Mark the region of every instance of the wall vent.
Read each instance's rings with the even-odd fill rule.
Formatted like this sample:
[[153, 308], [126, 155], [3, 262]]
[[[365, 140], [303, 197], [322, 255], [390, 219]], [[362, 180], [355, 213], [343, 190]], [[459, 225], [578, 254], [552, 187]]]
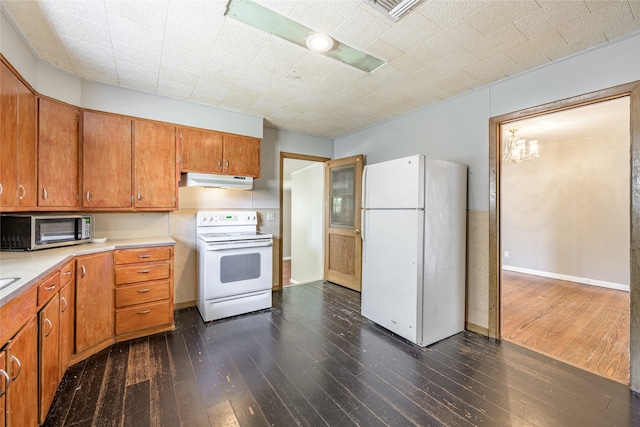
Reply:
[[376, 10], [396, 22], [416, 4], [422, 0], [362, 0]]

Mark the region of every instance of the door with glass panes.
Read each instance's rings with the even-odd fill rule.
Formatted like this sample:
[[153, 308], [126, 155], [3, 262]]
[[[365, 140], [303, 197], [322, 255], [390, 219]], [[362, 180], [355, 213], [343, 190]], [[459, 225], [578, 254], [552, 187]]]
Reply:
[[325, 217], [324, 258], [324, 279], [357, 291], [361, 291], [362, 247], [362, 242], [360, 234], [362, 177], [363, 167], [363, 155], [349, 157], [326, 162], [325, 185], [325, 206], [327, 210]]

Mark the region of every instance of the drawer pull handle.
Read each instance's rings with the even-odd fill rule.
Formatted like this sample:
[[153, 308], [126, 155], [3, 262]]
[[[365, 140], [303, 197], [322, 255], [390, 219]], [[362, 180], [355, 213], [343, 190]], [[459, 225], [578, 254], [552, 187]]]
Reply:
[[138, 312], [138, 314], [142, 315], [150, 313], [151, 311], [152, 310], [148, 309], [141, 312]]
[[64, 313], [68, 307], [68, 302], [65, 297], [61, 297], [60, 303], [64, 302], [64, 308], [61, 308], [61, 313]]
[[138, 258], [147, 259], [145, 258], [149, 258], [152, 256], [149, 254], [142, 254], [144, 255], [139, 255]]
[[146, 270], [139, 270], [138, 273], [142, 274], [146, 274], [151, 272], [152, 271], [148, 269]]
[[84, 278], [86, 274], [86, 269], [84, 265], [81, 265], [81, 278]]
[[19, 375], [21, 371], [21, 365], [20, 361], [17, 357], [12, 355], [11, 358], [11, 362], [13, 362], [17, 363], [18, 367], [18, 372], [14, 375], [16, 376], [11, 377], [11, 381], [14, 381]]
[[145, 288], [147, 289], [142, 289], [136, 291], [139, 293], [145, 293], [150, 291], [151, 289], [149, 288]]
[[46, 291], [51, 291], [55, 289], [56, 287], [56, 285], [55, 284], [44, 288]]
[[48, 323], [49, 325], [49, 330], [46, 334], [45, 332], [45, 337], [48, 337], [52, 331], [53, 330], [53, 326], [51, 321], [47, 318], [45, 318], [44, 321], [44, 323]]
[[6, 383], [4, 390], [0, 390], [0, 398], [4, 396], [6, 393], [9, 387], [11, 380], [7, 372], [1, 369], [0, 370], [0, 375], [4, 376]]
[[65, 275], [71, 275], [72, 273], [72, 271], [70, 270], [67, 271], [62, 273]]

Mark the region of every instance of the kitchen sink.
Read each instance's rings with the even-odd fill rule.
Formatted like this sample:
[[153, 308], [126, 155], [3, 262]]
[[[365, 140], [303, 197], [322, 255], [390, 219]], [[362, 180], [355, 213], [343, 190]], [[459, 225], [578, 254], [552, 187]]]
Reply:
[[1, 290], [19, 280], [21, 278], [17, 277], [11, 277], [9, 278], [0, 278], [0, 290]]

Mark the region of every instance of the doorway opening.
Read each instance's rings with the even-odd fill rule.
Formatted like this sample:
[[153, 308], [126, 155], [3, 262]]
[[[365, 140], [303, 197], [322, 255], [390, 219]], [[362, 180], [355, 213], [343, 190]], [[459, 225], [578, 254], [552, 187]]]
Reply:
[[639, 316], [637, 302], [640, 297], [640, 260], [638, 256], [640, 247], [640, 81], [627, 84], [495, 117], [490, 119], [489, 136], [490, 143], [489, 148], [490, 193], [489, 202], [489, 302], [488, 335], [493, 338], [503, 338], [502, 322], [504, 314], [502, 310], [502, 278], [503, 256], [501, 220], [502, 209], [501, 194], [501, 178], [503, 171], [501, 144], [501, 126], [515, 121], [623, 97], [630, 96], [630, 123], [629, 130], [631, 146], [630, 154], [629, 191], [630, 208], [629, 231], [629, 318], [629, 383], [632, 390], [640, 390], [640, 326], [637, 322]]
[[502, 154], [502, 170], [500, 184], [502, 267], [501, 287], [502, 339], [628, 385], [629, 367], [629, 167], [629, 97], [627, 96], [561, 111], [501, 124]]
[[322, 279], [323, 265], [323, 206], [324, 164], [329, 158], [282, 152], [280, 156], [280, 237], [279, 241], [280, 265], [279, 289], [292, 284], [299, 284]]

